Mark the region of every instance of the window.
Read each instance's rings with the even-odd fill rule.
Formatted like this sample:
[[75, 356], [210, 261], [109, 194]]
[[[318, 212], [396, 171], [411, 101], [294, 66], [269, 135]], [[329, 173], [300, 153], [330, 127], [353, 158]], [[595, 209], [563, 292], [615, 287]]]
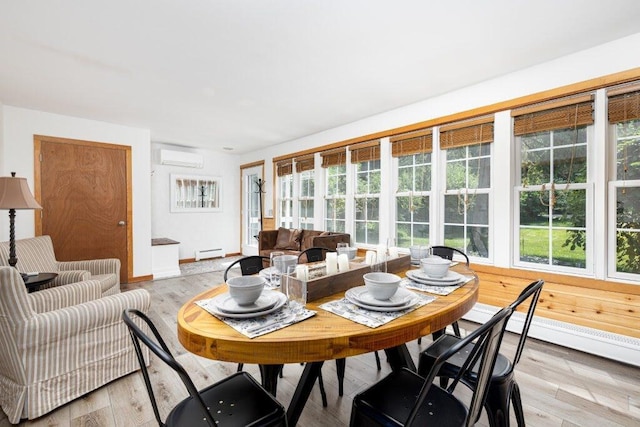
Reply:
[[588, 126], [593, 123], [593, 104], [591, 94], [530, 107], [515, 111], [514, 131], [519, 149], [519, 169], [517, 195], [519, 201], [517, 221], [518, 225], [517, 258], [518, 262], [550, 266], [559, 266], [587, 270], [588, 246], [588, 202], [592, 188], [588, 184]]
[[278, 200], [279, 206], [278, 210], [280, 226], [286, 228], [293, 228], [293, 183], [292, 160], [290, 159], [286, 161], [278, 163], [276, 169], [277, 174]]
[[314, 229], [314, 199], [315, 191], [314, 156], [308, 156], [296, 159], [296, 171], [298, 174], [299, 189], [298, 194], [298, 206], [299, 228], [304, 229]]
[[322, 166], [325, 171], [325, 192], [324, 219], [326, 231], [341, 232], [346, 232], [346, 210], [345, 206], [346, 198], [347, 179], [346, 174], [346, 150], [343, 149], [334, 151], [321, 153], [322, 159]]
[[440, 128], [440, 146], [445, 152], [445, 179], [443, 229], [444, 245], [457, 248], [472, 256], [488, 258], [490, 249], [489, 238], [489, 219], [491, 160], [491, 143], [493, 139], [493, 116], [451, 124]]
[[431, 129], [391, 137], [392, 156], [396, 159], [395, 163], [397, 188], [395, 195], [395, 232], [396, 246], [404, 248], [408, 248], [413, 245], [429, 245], [429, 218], [431, 187], [431, 156], [433, 135]]
[[610, 264], [610, 275], [637, 280], [640, 273], [640, 89], [640, 85], [635, 85], [609, 90], [608, 112], [615, 148], [616, 168], [609, 184], [610, 194], [609, 199], [614, 212], [610, 217], [614, 231], [609, 234], [616, 237], [611, 239]]
[[380, 224], [379, 212], [380, 200], [380, 144], [378, 140], [374, 142], [367, 142], [351, 147], [351, 162], [355, 165], [354, 218], [355, 242], [366, 245], [378, 244]]

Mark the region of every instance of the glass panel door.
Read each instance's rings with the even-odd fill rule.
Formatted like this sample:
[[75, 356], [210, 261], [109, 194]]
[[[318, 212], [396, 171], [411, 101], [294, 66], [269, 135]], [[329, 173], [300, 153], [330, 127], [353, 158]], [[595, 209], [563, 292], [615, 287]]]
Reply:
[[257, 238], [258, 234], [261, 229], [261, 195], [257, 183], [259, 179], [262, 180], [263, 174], [263, 168], [262, 165], [242, 170], [242, 192], [243, 196], [242, 223], [242, 255], [258, 255], [258, 242]]

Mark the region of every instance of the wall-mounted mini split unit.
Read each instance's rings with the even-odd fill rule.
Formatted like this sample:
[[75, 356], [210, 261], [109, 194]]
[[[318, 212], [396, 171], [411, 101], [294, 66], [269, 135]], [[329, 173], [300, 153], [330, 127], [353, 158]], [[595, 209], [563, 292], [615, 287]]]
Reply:
[[185, 167], [196, 168], [203, 168], [203, 162], [204, 164], [203, 156], [199, 154], [179, 151], [160, 149], [160, 163], [163, 165], [169, 165]]

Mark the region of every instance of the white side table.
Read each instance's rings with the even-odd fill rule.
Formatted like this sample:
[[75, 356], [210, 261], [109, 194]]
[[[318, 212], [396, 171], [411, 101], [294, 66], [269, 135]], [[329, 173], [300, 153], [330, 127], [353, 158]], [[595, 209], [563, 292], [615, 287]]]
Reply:
[[179, 266], [179, 242], [166, 238], [156, 238], [152, 240], [152, 271], [154, 279], [180, 276], [181, 272]]

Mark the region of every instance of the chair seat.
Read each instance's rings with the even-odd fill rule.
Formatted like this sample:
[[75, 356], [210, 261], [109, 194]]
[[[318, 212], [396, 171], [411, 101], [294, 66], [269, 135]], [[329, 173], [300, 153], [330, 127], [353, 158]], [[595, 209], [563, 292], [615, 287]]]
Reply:
[[[368, 425], [404, 426], [418, 394], [425, 382], [424, 378], [407, 369], [403, 369], [393, 372], [370, 388], [355, 397], [353, 405], [359, 409], [352, 412], [351, 426]], [[457, 399], [433, 383], [429, 390], [424, 404], [414, 425], [419, 426], [430, 425], [442, 427], [463, 425], [467, 414], [467, 408]]]
[[[418, 372], [421, 375], [426, 375], [435, 361], [436, 355], [440, 354], [442, 350], [452, 346], [462, 338], [447, 334], [440, 340], [439, 340], [420, 354]], [[439, 372], [440, 376], [451, 378], [455, 377], [457, 373], [474, 347], [474, 344], [470, 344], [462, 348], [462, 349], [444, 363]], [[499, 382], [512, 374], [513, 370], [511, 361], [499, 352], [493, 369], [491, 382]], [[479, 361], [469, 374], [462, 379], [463, 383], [471, 380], [475, 383], [478, 370]]]
[[[286, 426], [285, 414], [281, 407], [275, 403], [273, 399], [246, 373], [242, 372], [230, 376], [200, 391], [202, 398], [219, 425], [246, 426]], [[166, 422], [166, 426], [188, 426], [207, 425], [198, 402], [194, 398], [189, 397], [178, 404], [168, 416]]]

